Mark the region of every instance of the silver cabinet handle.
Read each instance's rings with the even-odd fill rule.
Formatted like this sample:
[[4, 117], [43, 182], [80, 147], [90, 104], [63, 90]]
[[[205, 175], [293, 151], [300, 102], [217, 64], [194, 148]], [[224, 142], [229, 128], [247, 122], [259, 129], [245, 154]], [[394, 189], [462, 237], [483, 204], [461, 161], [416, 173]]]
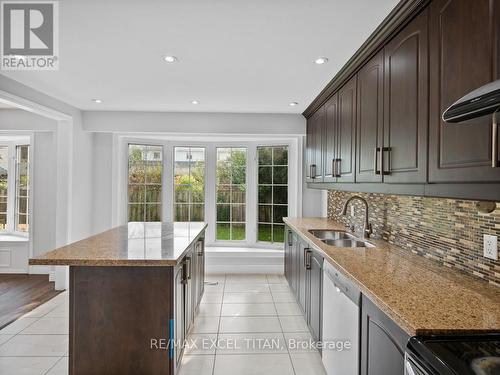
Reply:
[[336, 177], [337, 173], [336, 172], [336, 160], [334, 157], [332, 160], [332, 177]]
[[379, 147], [375, 147], [374, 152], [374, 174], [378, 175], [382, 173], [378, 170], [378, 153], [380, 152], [380, 148]]
[[499, 165], [498, 156], [498, 129], [497, 114], [499, 113], [500, 109], [498, 109], [493, 113], [492, 120], [492, 167], [496, 169]]
[[191, 280], [191, 268], [192, 264], [191, 261], [191, 257], [186, 257], [186, 262], [187, 276], [187, 280]]
[[[382, 147], [380, 153], [380, 170], [382, 175], [389, 175], [392, 173], [390, 172], [391, 166], [390, 168], [391, 161], [390, 156], [391, 158], [391, 147]], [[388, 171], [384, 170], [384, 152], [387, 152], [388, 154]]]
[[304, 258], [305, 266], [306, 270], [310, 270], [311, 268], [311, 264], [310, 262], [312, 251], [308, 249], [305, 249], [305, 254]]
[[336, 160], [335, 158], [336, 164], [335, 177], [341, 177], [341, 160], [343, 159], [338, 158]]
[[310, 174], [312, 179], [315, 179], [316, 177], [316, 166], [317, 165], [313, 164], [310, 167]]
[[288, 246], [292, 246], [293, 242], [292, 244], [292, 232], [290, 231], [288, 231]]

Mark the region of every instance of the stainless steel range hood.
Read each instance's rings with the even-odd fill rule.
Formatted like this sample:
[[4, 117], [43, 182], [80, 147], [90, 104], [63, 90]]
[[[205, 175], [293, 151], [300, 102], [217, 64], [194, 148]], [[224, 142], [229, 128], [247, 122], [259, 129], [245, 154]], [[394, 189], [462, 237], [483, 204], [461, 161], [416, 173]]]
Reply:
[[487, 84], [469, 93], [451, 105], [442, 115], [443, 121], [451, 123], [455, 123], [471, 119], [493, 113], [500, 109], [500, 80], [498, 80]]

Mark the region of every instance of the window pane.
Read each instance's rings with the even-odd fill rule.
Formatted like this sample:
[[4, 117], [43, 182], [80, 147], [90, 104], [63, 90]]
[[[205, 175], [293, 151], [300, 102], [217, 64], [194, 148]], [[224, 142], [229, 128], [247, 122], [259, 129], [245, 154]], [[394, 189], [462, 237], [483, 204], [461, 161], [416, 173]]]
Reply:
[[204, 205], [202, 204], [194, 204], [190, 205], [190, 221], [204, 221]]
[[274, 147], [273, 150], [273, 163], [275, 166], [278, 165], [287, 166], [288, 164], [288, 148], [286, 147]]
[[231, 188], [231, 203], [245, 203], [245, 199], [246, 195], [245, 186], [243, 185], [232, 185]]
[[219, 240], [230, 240], [230, 224], [226, 223], [224, 224], [220, 224], [220, 223], [216, 225], [216, 239]]
[[273, 225], [273, 242], [278, 242], [280, 243], [284, 242], [284, 225]]
[[288, 169], [289, 168], [280, 166], [276, 167], [277, 166], [273, 167], [273, 183], [276, 184], [287, 184], [288, 182], [288, 177], [287, 172], [288, 174]]
[[161, 204], [146, 204], [146, 221], [148, 222], [152, 222], [161, 221]]
[[282, 218], [287, 216], [287, 206], [280, 206], [274, 205], [273, 208], [273, 223], [283, 223], [283, 222]]
[[231, 240], [239, 241], [241, 240], [245, 240], [246, 235], [245, 234], [245, 224], [232, 224], [231, 227]]
[[258, 169], [258, 229], [257, 240], [275, 243], [283, 242], [284, 232], [283, 217], [287, 216], [288, 206], [288, 148], [285, 146], [267, 146], [265, 147], [258, 147], [258, 160], [259, 164]]
[[236, 205], [231, 205], [231, 211], [232, 209], [231, 216], [231, 221], [234, 222], [245, 222], [245, 205], [243, 204], [234, 204]]
[[189, 221], [189, 205], [187, 204], [176, 204], [175, 207], [175, 221], [180, 222]]
[[258, 241], [272, 242], [271, 232], [272, 228], [273, 227], [269, 224], [258, 224]]
[[162, 199], [162, 172], [163, 167], [162, 160], [162, 147], [149, 145], [136, 145], [130, 144], [128, 149], [129, 153], [128, 186], [128, 199], [129, 203], [128, 221], [161, 221], [161, 217], [162, 207], [161, 203]]
[[258, 148], [258, 161], [259, 165], [272, 165], [272, 148], [270, 147], [260, 147], [262, 148]]
[[217, 154], [216, 174], [217, 178], [216, 195], [217, 199], [216, 214], [216, 240], [244, 240], [246, 235], [245, 232], [246, 210], [246, 173], [247, 153], [245, 148], [217, 148], [216, 154]]
[[272, 184], [272, 167], [259, 167], [259, 171], [258, 182], [260, 184]]
[[288, 202], [288, 188], [285, 186], [274, 186], [273, 189], [273, 203], [278, 204], [287, 204]]
[[129, 222], [137, 222], [144, 221], [144, 204], [129, 204], [128, 208], [129, 212], [128, 219]]
[[229, 222], [230, 220], [230, 205], [225, 205], [219, 204], [221, 205], [217, 205], [217, 215], [216, 220], [219, 221]]
[[259, 205], [258, 221], [261, 222], [267, 223], [268, 221], [269, 223], [271, 222], [272, 212], [272, 206], [270, 205]]
[[220, 185], [218, 186], [217, 197], [217, 203], [230, 203], [231, 196], [230, 190], [231, 192], [230, 185]]
[[204, 221], [205, 184], [205, 148], [201, 147], [174, 147], [174, 179], [175, 201], [187, 204], [185, 208], [186, 212], [178, 217], [176, 210], [176, 221]]
[[261, 203], [272, 203], [272, 187], [270, 186], [259, 186], [258, 189], [258, 202]]
[[30, 154], [28, 145], [16, 146], [16, 185], [15, 189], [16, 193], [15, 226], [15, 231], [28, 232], [29, 228], [29, 174]]

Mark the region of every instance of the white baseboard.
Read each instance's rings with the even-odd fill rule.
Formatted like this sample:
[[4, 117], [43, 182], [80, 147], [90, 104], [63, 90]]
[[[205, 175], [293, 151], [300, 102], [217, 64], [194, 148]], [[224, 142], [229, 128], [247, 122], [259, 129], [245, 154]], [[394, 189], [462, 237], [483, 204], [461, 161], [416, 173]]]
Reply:
[[50, 273], [50, 266], [45, 266], [38, 265], [34, 266], [29, 266], [29, 274], [45, 274], [49, 275]]
[[205, 268], [207, 273], [251, 273], [274, 274], [284, 274], [284, 252], [280, 249], [230, 248], [226, 247], [207, 247], [206, 250]]

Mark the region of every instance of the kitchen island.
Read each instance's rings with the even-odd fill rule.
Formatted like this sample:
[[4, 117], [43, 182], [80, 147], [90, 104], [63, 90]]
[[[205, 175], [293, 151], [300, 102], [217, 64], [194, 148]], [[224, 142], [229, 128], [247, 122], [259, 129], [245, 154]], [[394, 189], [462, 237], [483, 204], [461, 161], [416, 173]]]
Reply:
[[70, 266], [69, 306], [70, 310], [69, 329], [69, 374], [175, 374], [182, 355], [182, 344], [191, 325], [204, 289], [204, 239], [205, 223], [141, 223], [133, 222], [60, 248], [30, 260], [29, 265], [57, 265]]

